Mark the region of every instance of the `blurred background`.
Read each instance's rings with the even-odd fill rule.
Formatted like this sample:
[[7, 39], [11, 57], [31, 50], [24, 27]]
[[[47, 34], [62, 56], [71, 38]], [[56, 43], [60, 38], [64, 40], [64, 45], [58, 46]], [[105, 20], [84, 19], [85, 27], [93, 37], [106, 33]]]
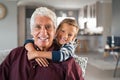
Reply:
[[[0, 0], [0, 50], [11, 49], [12, 49], [18, 46], [22, 46], [24, 43], [25, 39], [30, 38], [31, 38], [30, 31], [30, 25], [29, 23], [31, 15], [35, 9], [35, 8], [43, 6], [47, 7], [51, 9], [56, 13], [57, 17], [57, 24], [59, 24], [61, 20], [62, 20], [67, 17], [76, 19], [78, 22], [80, 29], [78, 36], [78, 42], [79, 40], [78, 46], [76, 49], [76, 54], [80, 56], [85, 56], [89, 58], [88, 64], [86, 72], [86, 80], [120, 80], [120, 73], [117, 73], [117, 78], [113, 78], [113, 74], [116, 62], [111, 56], [107, 57], [108, 58], [104, 57], [104, 51], [108, 36], [118, 36], [119, 38], [120, 32], [120, 6], [120, 0]], [[113, 64], [110, 64], [112, 60]], [[108, 69], [108, 65], [110, 66]], [[119, 67], [120, 69], [120, 64]]]

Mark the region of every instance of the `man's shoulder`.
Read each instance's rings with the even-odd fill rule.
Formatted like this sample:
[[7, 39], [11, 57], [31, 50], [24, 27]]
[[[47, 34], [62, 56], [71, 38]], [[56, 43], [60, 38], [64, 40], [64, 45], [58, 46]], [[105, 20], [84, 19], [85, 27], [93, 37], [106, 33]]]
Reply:
[[72, 57], [71, 57], [65, 61], [62, 62], [63, 66], [65, 64], [72, 65], [74, 63], [75, 65], [75, 59]]
[[[71, 56], [68, 60], [61, 62], [62, 66], [65, 70], [77, 70], [80, 72], [82, 71], [79, 65], [77, 64], [79, 63], [76, 63], [75, 59], [72, 57]], [[75, 69], [73, 69], [73, 68], [74, 68]]]
[[25, 49], [25, 47], [23, 46], [19, 46], [15, 48], [10, 51], [20, 51]]
[[11, 63], [17, 60], [18, 59], [20, 58], [18, 57], [24, 57], [26, 55], [24, 55], [26, 50], [25, 49], [24, 47], [17, 47], [15, 48], [10, 50], [6, 56], [6, 57], [3, 62], [3, 64], [7, 62]]
[[18, 47], [17, 47], [11, 50], [9, 55], [14, 55], [12, 56], [18, 55], [19, 52], [19, 54], [25, 52], [26, 51], [24, 46], [20, 46]]

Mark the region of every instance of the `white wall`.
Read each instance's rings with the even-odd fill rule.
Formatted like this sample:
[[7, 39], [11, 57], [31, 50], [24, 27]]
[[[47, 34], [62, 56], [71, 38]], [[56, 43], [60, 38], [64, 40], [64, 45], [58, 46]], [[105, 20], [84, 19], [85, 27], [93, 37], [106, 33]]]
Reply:
[[120, 36], [120, 7], [119, 3], [120, 5], [120, 0], [112, 0], [113, 3], [112, 8], [113, 9], [112, 14], [112, 28], [111, 26], [112, 31], [112, 35], [119, 36]]
[[[98, 51], [99, 49], [104, 49], [104, 45], [106, 44], [106, 40], [107, 36], [111, 35], [111, 33], [110, 35], [111, 31], [112, 17], [112, 3], [98, 3], [97, 6], [97, 11], [96, 16], [97, 14], [96, 18], [97, 16], [97, 25], [99, 26], [103, 26], [104, 29], [103, 34], [104, 35], [96, 36], [79, 36], [79, 38], [85, 38], [88, 42], [88, 51]], [[101, 50], [103, 51], [105, 50]]]
[[17, 47], [17, 2], [15, 1], [3, 1], [1, 2], [0, 0], [0, 3], [2, 3], [6, 6], [7, 10], [7, 15], [4, 19], [0, 20], [0, 50], [3, 49], [9, 49]]
[[111, 35], [111, 31], [112, 19], [112, 3], [102, 3], [100, 7], [101, 7], [101, 12], [99, 14], [99, 19], [101, 20], [99, 20], [104, 28], [102, 39], [102, 43], [100, 43], [103, 47], [103, 49], [106, 43], [107, 36], [110, 36]]

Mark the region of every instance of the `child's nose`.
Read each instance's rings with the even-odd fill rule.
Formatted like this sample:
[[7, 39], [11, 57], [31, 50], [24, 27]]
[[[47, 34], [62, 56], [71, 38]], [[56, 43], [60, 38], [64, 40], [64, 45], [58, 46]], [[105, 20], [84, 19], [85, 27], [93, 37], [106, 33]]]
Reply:
[[69, 35], [65, 34], [63, 35], [65, 40], [69, 37], [67, 36]]

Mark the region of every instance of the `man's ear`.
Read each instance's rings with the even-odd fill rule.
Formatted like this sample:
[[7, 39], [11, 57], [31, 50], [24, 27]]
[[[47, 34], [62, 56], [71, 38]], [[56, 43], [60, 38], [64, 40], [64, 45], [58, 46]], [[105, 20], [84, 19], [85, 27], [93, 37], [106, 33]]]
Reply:
[[31, 34], [33, 37], [33, 32], [31, 30]]
[[31, 30], [31, 34], [34, 38], [35, 35], [36, 34], [32, 31]]

